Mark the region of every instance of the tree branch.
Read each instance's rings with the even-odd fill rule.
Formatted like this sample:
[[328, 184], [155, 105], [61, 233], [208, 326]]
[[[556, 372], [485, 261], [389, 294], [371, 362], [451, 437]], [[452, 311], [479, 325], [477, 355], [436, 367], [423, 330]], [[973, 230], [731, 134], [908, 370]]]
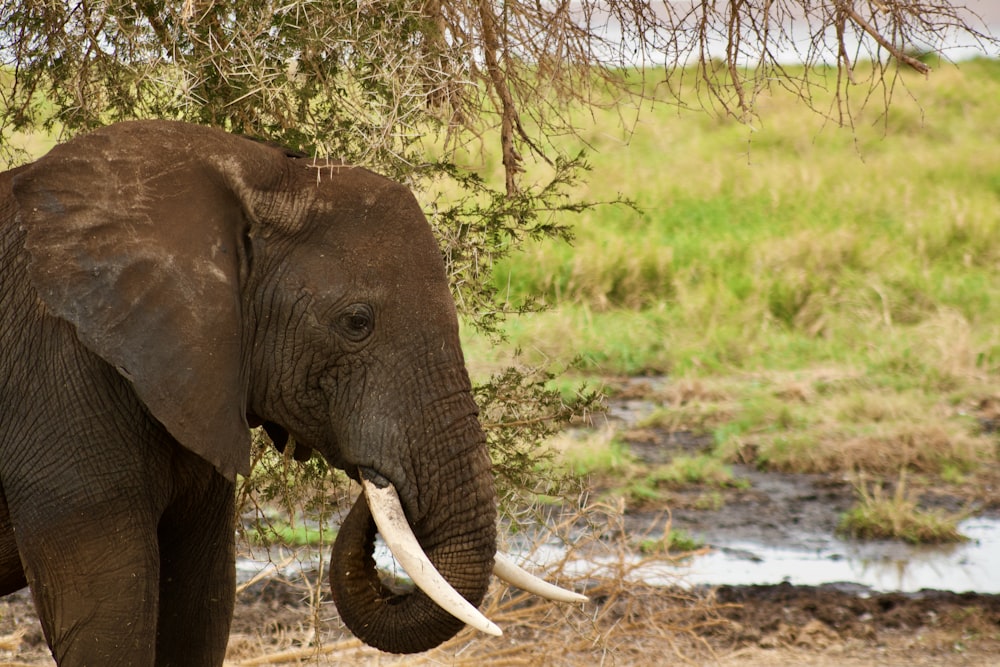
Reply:
[[895, 57], [899, 60], [922, 74], [926, 74], [930, 73], [931, 69], [928, 65], [906, 54], [901, 50], [896, 47], [882, 35], [855, 10], [850, 2], [842, 2], [841, 6], [846, 15]]
[[496, 28], [496, 18], [487, 0], [480, 0], [479, 8], [486, 65], [491, 83], [500, 100], [501, 108], [501, 134], [502, 160], [505, 170], [506, 189], [509, 196], [517, 191], [516, 174], [522, 171], [521, 163], [522, 159], [514, 145], [514, 130], [519, 121], [515, 104], [501, 68], [497, 55], [500, 50], [500, 43]]

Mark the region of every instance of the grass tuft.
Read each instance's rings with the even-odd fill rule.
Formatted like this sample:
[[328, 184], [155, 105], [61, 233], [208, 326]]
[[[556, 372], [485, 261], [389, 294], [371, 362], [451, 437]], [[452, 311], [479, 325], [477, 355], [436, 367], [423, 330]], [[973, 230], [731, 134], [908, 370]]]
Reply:
[[900, 476], [892, 493], [886, 492], [882, 483], [867, 484], [863, 481], [855, 485], [860, 501], [842, 516], [838, 529], [842, 534], [861, 539], [892, 539], [901, 540], [914, 544], [963, 542], [968, 540], [958, 529], [958, 523], [968, 517], [967, 513], [952, 514], [934, 510], [921, 509], [908, 488], [904, 471]]

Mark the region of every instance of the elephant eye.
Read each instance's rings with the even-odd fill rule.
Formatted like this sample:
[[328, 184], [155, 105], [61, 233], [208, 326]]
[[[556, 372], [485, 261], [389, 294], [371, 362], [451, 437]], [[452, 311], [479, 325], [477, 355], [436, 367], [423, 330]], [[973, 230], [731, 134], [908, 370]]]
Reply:
[[374, 327], [374, 317], [371, 308], [365, 304], [355, 304], [348, 307], [338, 318], [338, 327], [341, 333], [349, 340], [353, 342], [360, 342], [367, 338], [372, 332]]

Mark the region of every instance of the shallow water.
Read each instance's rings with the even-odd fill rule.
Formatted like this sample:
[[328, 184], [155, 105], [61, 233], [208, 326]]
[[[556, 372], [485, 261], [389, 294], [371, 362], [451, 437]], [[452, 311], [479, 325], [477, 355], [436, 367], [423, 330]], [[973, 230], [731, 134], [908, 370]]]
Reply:
[[[743, 541], [713, 545], [707, 554], [694, 557], [676, 566], [662, 562], [638, 567], [639, 557], [633, 558], [629, 576], [634, 580], [654, 585], [753, 585], [786, 583], [813, 586], [835, 584], [849, 590], [884, 592], [896, 591], [909, 593], [927, 589], [957, 592], [1000, 593], [1000, 518], [973, 518], [962, 523], [960, 528], [971, 540], [965, 544], [941, 546], [914, 546], [896, 542], [854, 542], [814, 535], [805, 541], [810, 548], [798, 548]], [[622, 567], [618, 559], [570, 560], [565, 574], [572, 577], [603, 576], [612, 575]], [[532, 558], [538, 566], [564, 559], [565, 553], [560, 547], [548, 547], [535, 552]]]
[[[973, 517], [961, 523], [958, 529], [971, 540], [957, 545], [911, 545], [894, 541], [845, 541], [834, 534], [842, 510], [843, 492], [823, 477], [762, 472], [748, 466], [733, 466], [735, 476], [748, 480], [753, 493], [728, 499], [722, 508], [714, 511], [676, 510], [672, 524], [712, 546], [707, 554], [690, 559], [679, 568], [663, 564], [646, 567], [635, 576], [651, 584], [742, 585], [789, 583], [795, 585], [839, 584], [848, 589], [909, 592], [930, 589], [957, 592], [1000, 593], [1000, 516]], [[610, 402], [607, 416], [632, 427], [654, 412], [656, 403], [643, 398]], [[669, 459], [678, 445], [673, 437], [649, 444], [632, 445], [639, 460], [655, 463]], [[647, 395], [665, 383], [665, 378], [644, 378], [634, 381], [643, 385]], [[580, 562], [572, 564], [579, 572], [586, 572], [596, 564]], [[559, 559], [559, 553], [550, 553], [544, 558]]]

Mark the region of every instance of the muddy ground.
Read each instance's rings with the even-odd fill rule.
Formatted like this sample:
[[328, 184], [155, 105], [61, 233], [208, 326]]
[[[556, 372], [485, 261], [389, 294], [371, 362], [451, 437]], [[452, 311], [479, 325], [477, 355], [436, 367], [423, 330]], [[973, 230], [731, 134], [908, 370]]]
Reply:
[[[881, 594], [864, 597], [833, 589], [789, 586], [725, 587], [698, 593], [641, 586], [609, 595], [597, 591], [587, 609], [564, 610], [548, 605], [506, 607], [493, 617], [505, 628], [505, 637], [492, 640], [467, 631], [442, 648], [419, 656], [396, 658], [359, 645], [341, 626], [329, 601], [320, 605], [320, 632], [311, 630], [312, 610], [300, 587], [276, 581], [244, 591], [238, 602], [227, 665], [350, 664], [613, 665], [717, 664], [724, 665], [957, 665], [994, 666], [1000, 663], [1000, 596], [927, 592], [915, 595]], [[27, 595], [20, 592], [0, 602], [0, 665], [52, 665]]]
[[[246, 587], [238, 597], [227, 665], [335, 664], [610, 665], [816, 665], [846, 667], [854, 665], [1000, 665], [1000, 595], [928, 591], [910, 594], [878, 593], [842, 585], [805, 587], [786, 584], [705, 588], [656, 587], [613, 580], [585, 579], [575, 584], [590, 595], [592, 602], [581, 606], [542, 604], [497, 585], [486, 605], [487, 614], [505, 630], [505, 637], [494, 639], [466, 631], [440, 649], [418, 656], [394, 657], [361, 646], [343, 627], [326, 593], [319, 595], [302, 580], [271, 578]], [[736, 470], [750, 485], [720, 489], [687, 488], [671, 494], [668, 503], [674, 525], [704, 537], [709, 542], [748, 538], [786, 545], [804, 530], [833, 533], [839, 514], [850, 506], [854, 494], [847, 480], [834, 476], [765, 474], [746, 465]], [[0, 665], [52, 665], [27, 591], [0, 599]], [[691, 434], [628, 430], [627, 439], [636, 457], [652, 463], [663, 462], [676, 453], [697, 451], [710, 443]], [[1000, 511], [1000, 471], [984, 470], [974, 491], [982, 512]], [[620, 518], [624, 533], [641, 534], [668, 509], [650, 505], [627, 512]], [[930, 485], [924, 491], [924, 502], [945, 508], [967, 507], [969, 499], [953, 489], [944, 493]], [[706, 504], [706, 493], [722, 496]]]

